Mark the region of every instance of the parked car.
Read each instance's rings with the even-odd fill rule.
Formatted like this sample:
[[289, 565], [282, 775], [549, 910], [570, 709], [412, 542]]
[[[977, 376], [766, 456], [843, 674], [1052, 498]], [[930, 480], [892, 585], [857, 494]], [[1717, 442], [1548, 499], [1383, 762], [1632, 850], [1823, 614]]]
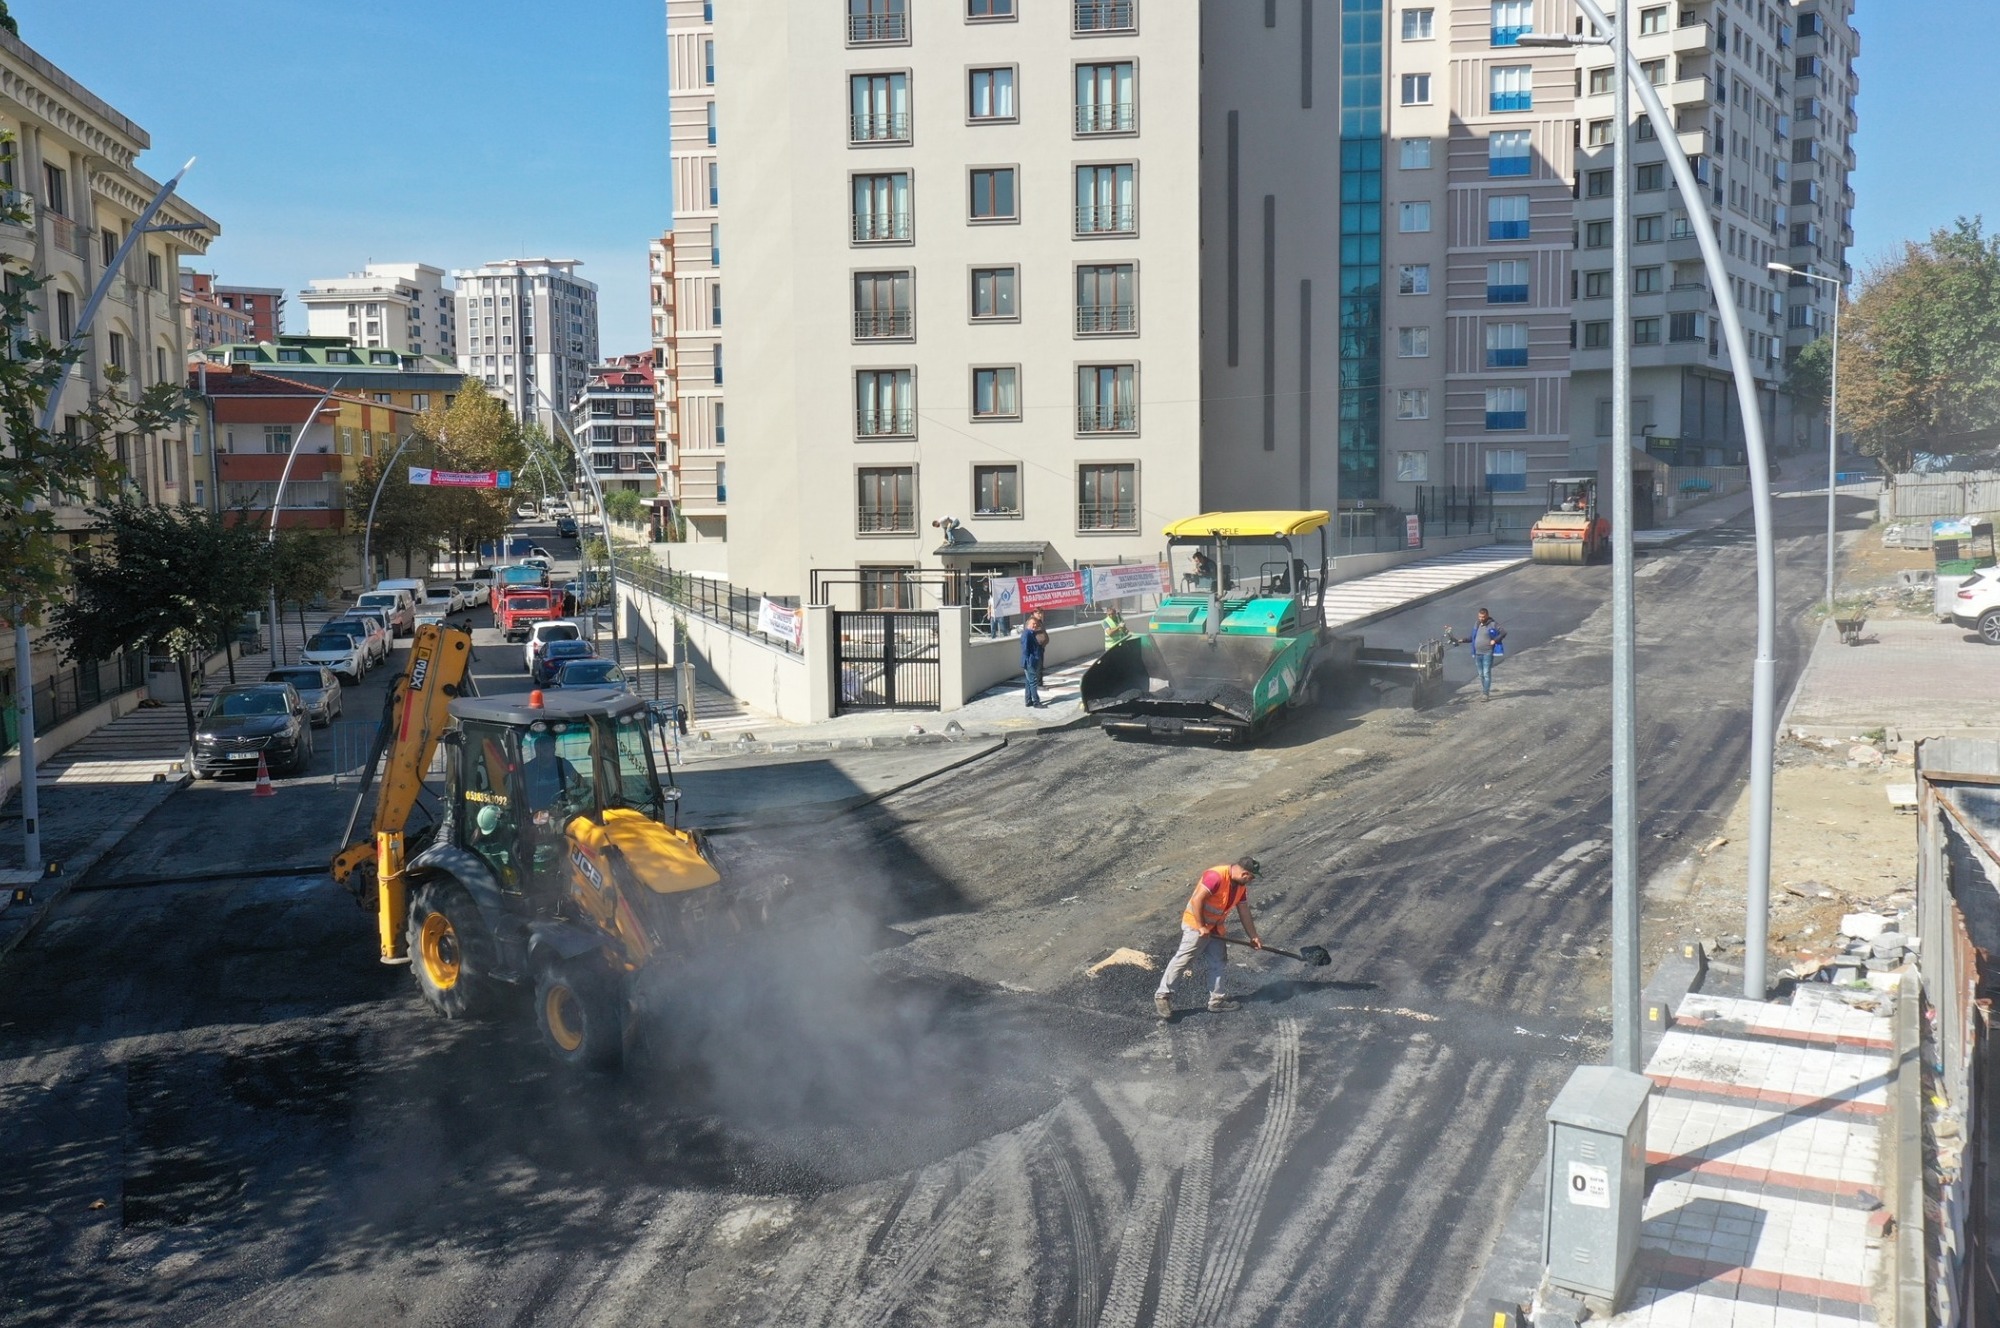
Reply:
[[495, 568], [491, 566], [482, 566], [474, 569], [470, 576], [475, 584], [481, 588], [480, 603], [490, 603], [490, 591], [497, 581]]
[[627, 679], [619, 665], [613, 660], [592, 657], [563, 661], [545, 685], [554, 688], [595, 687], [609, 687], [626, 690]]
[[536, 664], [543, 648], [548, 642], [560, 640], [580, 640], [583, 635], [580, 625], [572, 620], [557, 619], [535, 623], [527, 629], [524, 650], [524, 672], [534, 673]]
[[414, 604], [407, 592], [394, 590], [377, 590], [364, 593], [357, 598], [356, 607], [381, 609], [387, 614], [392, 637], [408, 635], [414, 631]]
[[355, 682], [360, 682], [368, 667], [366, 636], [358, 625], [351, 628], [322, 628], [306, 642], [300, 656], [302, 664], [327, 668]]
[[1952, 602], [1952, 620], [1959, 626], [1976, 630], [1985, 644], [2000, 645], [2000, 569], [1989, 568], [1972, 572], [1960, 583]]
[[412, 602], [413, 610], [423, 606], [429, 598], [429, 583], [423, 578], [398, 578], [381, 580], [372, 588], [376, 591], [390, 591], [399, 590], [408, 594]]
[[543, 645], [535, 666], [534, 679], [537, 686], [548, 686], [558, 671], [565, 665], [573, 661], [588, 659], [594, 655], [594, 649], [589, 642], [579, 639], [556, 639], [546, 641]]
[[577, 538], [579, 534], [579, 527], [576, 518], [572, 515], [565, 514], [557, 517], [556, 528], [558, 536], [565, 538]]
[[440, 619], [458, 611], [465, 607], [459, 592], [453, 584], [439, 582], [429, 587], [422, 607], [437, 614]]
[[321, 631], [352, 629], [362, 634], [367, 654], [366, 663], [371, 666], [386, 661], [392, 645], [383, 616], [373, 610], [350, 610], [349, 612], [322, 625]]
[[226, 771], [254, 772], [261, 755], [272, 773], [299, 773], [309, 766], [313, 752], [311, 728], [303, 700], [289, 683], [259, 683], [228, 687], [219, 692], [197, 724], [189, 766], [197, 779], [208, 779]]
[[343, 709], [343, 687], [331, 669], [314, 666], [277, 667], [266, 674], [266, 683], [289, 683], [305, 705], [309, 719], [315, 727], [325, 727], [341, 714]]
[[454, 588], [458, 591], [463, 607], [469, 609], [487, 602], [490, 584], [469, 579], [454, 581]]
[[541, 509], [532, 503], [524, 502], [517, 505], [515, 516], [522, 519], [538, 519], [542, 514]]

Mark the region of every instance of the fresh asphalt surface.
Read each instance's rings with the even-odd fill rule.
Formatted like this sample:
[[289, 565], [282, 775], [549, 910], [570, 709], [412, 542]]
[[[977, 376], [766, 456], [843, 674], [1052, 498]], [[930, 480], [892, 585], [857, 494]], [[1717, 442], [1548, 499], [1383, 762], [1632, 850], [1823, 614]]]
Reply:
[[[1092, 729], [1037, 737], [830, 824], [740, 832], [717, 841], [729, 877], [789, 876], [797, 903], [787, 925], [686, 965], [622, 1077], [565, 1078], [542, 1056], [524, 1006], [488, 1023], [448, 1026], [420, 1008], [405, 971], [375, 963], [371, 919], [321, 874], [145, 886], [234, 860], [319, 861], [341, 829], [340, 791], [308, 780], [252, 803], [243, 784], [199, 784], [165, 805], [105, 873], [128, 886], [78, 892], [0, 968], [0, 1316], [9, 1323], [284, 1324], [1451, 1324], [1542, 1141], [1542, 1111], [1572, 1065], [1603, 1054], [1608, 861], [1608, 570], [1529, 567], [1367, 629], [1370, 642], [1409, 645], [1487, 604], [1510, 632], [1493, 702], [1477, 701], [1462, 650], [1448, 658], [1453, 696], [1421, 715], [1391, 704], [1311, 713], [1247, 751], [1114, 742]], [[1753, 570], [1747, 521], [1640, 562], [1642, 874], [1725, 813], [1745, 773]], [[1195, 873], [1248, 851], [1267, 867], [1252, 895], [1265, 936], [1330, 948], [1329, 969], [1233, 951], [1229, 982], [1244, 1008], [1210, 1016], [1184, 983], [1171, 1024], [1151, 1015], [1152, 974], [1124, 962], [1085, 972], [1120, 947], [1163, 958]], [[1780, 499], [1782, 609], [1790, 622], [1815, 594], [1820, 507]], [[511, 655], [481, 648], [482, 688], [525, 681]], [[1781, 634], [1781, 696], [1802, 660], [1802, 632]], [[351, 718], [379, 703], [379, 679], [348, 700]]]

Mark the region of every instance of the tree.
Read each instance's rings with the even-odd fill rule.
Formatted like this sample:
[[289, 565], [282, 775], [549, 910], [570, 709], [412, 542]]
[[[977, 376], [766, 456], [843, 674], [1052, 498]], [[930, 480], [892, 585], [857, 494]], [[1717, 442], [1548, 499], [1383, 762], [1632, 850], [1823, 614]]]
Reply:
[[122, 502], [92, 509], [97, 522], [93, 542], [68, 559], [72, 596], [54, 608], [51, 625], [71, 662], [105, 659], [120, 649], [151, 644], [178, 661], [188, 733], [192, 743], [195, 721], [192, 705], [191, 659], [226, 636], [235, 623], [261, 602], [271, 575], [270, 555], [261, 530], [244, 511], [217, 513], [191, 506], [169, 507]]
[[[1919, 454], [1946, 455], [1957, 449], [1957, 436], [2000, 425], [2000, 236], [1987, 237], [1980, 218], [1959, 218], [1952, 228], [1935, 230], [1926, 242], [1906, 244], [1902, 257], [1864, 273], [1857, 296], [1843, 316], [1839, 371], [1839, 403], [1842, 426], [1855, 432], [1859, 449], [1892, 473], [1910, 470]], [[1823, 403], [1825, 374], [1816, 367], [1822, 357], [1830, 361], [1830, 346], [1809, 361]]]
[[643, 520], [647, 505], [639, 492], [627, 489], [614, 489], [605, 494], [604, 505], [608, 516], [628, 524], [636, 524]]
[[280, 531], [271, 545], [271, 575], [280, 606], [289, 600], [296, 605], [302, 640], [306, 639], [306, 610], [308, 602], [337, 587], [340, 573], [346, 562], [346, 552], [338, 535], [316, 530], [295, 529]]
[[[509, 471], [518, 476], [529, 462], [521, 424], [503, 403], [489, 394], [480, 379], [466, 379], [450, 408], [435, 408], [419, 419], [412, 448], [436, 468], [463, 471]], [[511, 515], [511, 490], [461, 488], [431, 489], [422, 501], [431, 521], [432, 547], [440, 543], [458, 555], [474, 553], [482, 542], [504, 538]]]
[[[364, 458], [347, 493], [347, 510], [359, 523], [367, 520], [371, 503], [375, 503], [373, 525], [367, 543], [371, 558], [401, 555], [406, 573], [415, 554], [434, 547], [437, 532], [427, 503], [431, 490], [409, 484], [401, 463], [380, 487], [380, 500], [376, 502], [377, 484], [383, 479], [385, 456]], [[372, 579], [375, 569], [367, 568], [363, 574]]]

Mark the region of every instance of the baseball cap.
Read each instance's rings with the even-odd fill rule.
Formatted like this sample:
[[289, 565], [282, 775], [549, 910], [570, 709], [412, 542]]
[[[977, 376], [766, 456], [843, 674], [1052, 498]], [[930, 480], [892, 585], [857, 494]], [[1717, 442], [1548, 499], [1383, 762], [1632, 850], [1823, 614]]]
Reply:
[[1239, 859], [1235, 864], [1238, 867], [1254, 876], [1261, 875], [1261, 864], [1258, 859], [1253, 856], [1246, 856]]

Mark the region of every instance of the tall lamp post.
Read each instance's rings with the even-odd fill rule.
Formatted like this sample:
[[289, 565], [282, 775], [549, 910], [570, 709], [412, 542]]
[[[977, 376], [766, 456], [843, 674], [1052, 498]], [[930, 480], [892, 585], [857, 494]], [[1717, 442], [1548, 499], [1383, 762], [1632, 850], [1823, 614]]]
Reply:
[[1836, 492], [1838, 433], [1838, 408], [1837, 399], [1841, 312], [1847, 283], [1841, 279], [1800, 269], [1784, 263], [1771, 262], [1766, 265], [1771, 271], [1831, 286], [1835, 289], [1829, 392], [1829, 413], [1825, 603], [1830, 618], [1834, 611], [1836, 544]]
[[601, 486], [587, 452], [541, 389], [536, 388], [537, 398], [549, 409], [551, 418], [568, 441], [577, 458], [579, 467], [590, 487], [597, 510], [599, 527], [603, 535], [607, 564], [609, 602], [611, 610], [614, 654], [619, 633], [618, 598], [614, 544]]
[[[267, 532], [267, 547], [275, 547], [283, 493], [296, 459], [312, 424], [316, 422], [339, 386], [337, 380], [319, 399], [308, 414], [292, 444], [272, 498], [270, 520]], [[277, 585], [274, 577], [270, 590], [271, 646], [274, 662], [282, 664], [288, 662], [284, 657], [282, 645], [282, 625]]]

